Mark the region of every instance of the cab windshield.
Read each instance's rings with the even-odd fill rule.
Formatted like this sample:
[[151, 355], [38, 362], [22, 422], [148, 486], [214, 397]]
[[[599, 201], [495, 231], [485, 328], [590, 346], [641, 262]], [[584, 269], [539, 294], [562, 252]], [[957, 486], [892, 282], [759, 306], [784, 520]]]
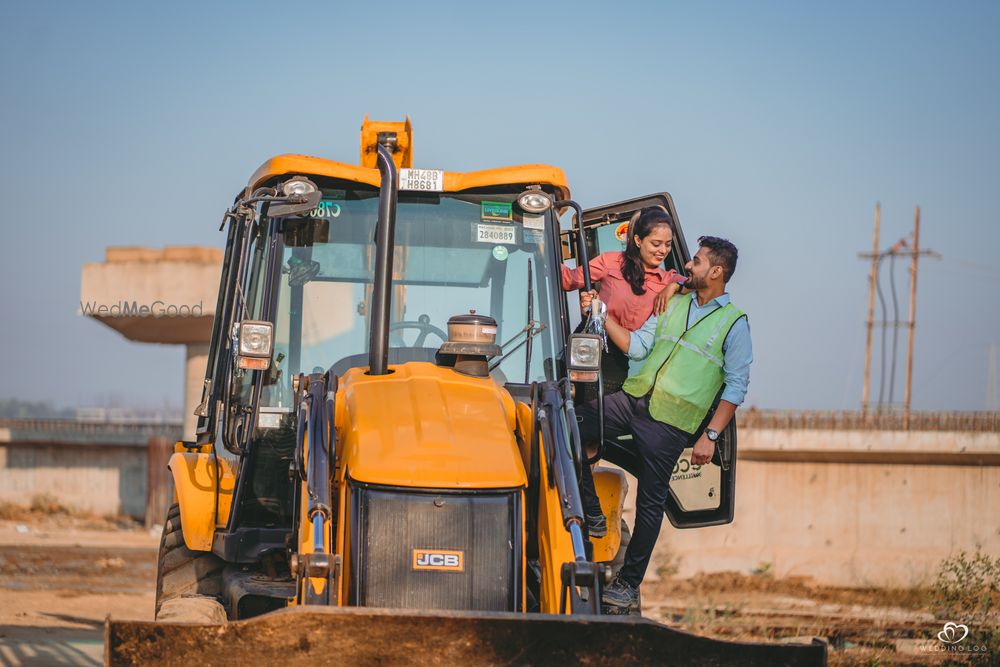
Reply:
[[[550, 243], [552, 217], [524, 214], [513, 204], [514, 194], [452, 194], [400, 192], [397, 209], [390, 322], [390, 364], [411, 361], [430, 361], [446, 338], [448, 317], [473, 311], [493, 317], [498, 322], [497, 341], [507, 352], [526, 338], [529, 321], [535, 321], [529, 361], [525, 344], [497, 364], [492, 376], [501, 383], [553, 379], [558, 312], [550, 297], [559, 287], [559, 276], [553, 274]], [[275, 277], [273, 315], [275, 338], [273, 366], [263, 385], [260, 406], [287, 407], [292, 403], [291, 378], [300, 373], [323, 372], [332, 367], [338, 375], [353, 367], [367, 367], [375, 255], [374, 239], [379, 195], [376, 190], [325, 189], [322, 202], [308, 217], [277, 220], [279, 234], [272, 257], [280, 261], [280, 273], [268, 272]]]

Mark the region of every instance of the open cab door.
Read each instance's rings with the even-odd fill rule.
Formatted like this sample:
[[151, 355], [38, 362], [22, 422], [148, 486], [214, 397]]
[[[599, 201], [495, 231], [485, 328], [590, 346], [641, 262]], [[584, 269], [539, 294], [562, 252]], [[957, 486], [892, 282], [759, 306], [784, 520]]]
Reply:
[[[721, 433], [712, 462], [706, 465], [696, 466], [691, 464], [691, 448], [707, 424], [714, 411], [714, 407], [679, 458], [671, 479], [670, 492], [665, 511], [672, 525], [677, 528], [693, 528], [731, 523], [734, 515], [735, 497], [735, 466], [737, 447], [737, 436], [735, 420]], [[624, 250], [629, 222], [634, 213], [648, 207], [659, 207], [667, 211], [673, 220], [673, 247], [663, 266], [686, 275], [684, 267], [691, 257], [673, 200], [669, 194], [665, 192], [584, 210], [583, 227], [589, 256], [593, 258], [603, 252]], [[574, 231], [568, 230], [563, 233], [563, 258], [575, 258], [576, 241]], [[628, 440], [631, 436], [626, 435], [619, 440]], [[615, 446], [609, 442], [605, 446]]]

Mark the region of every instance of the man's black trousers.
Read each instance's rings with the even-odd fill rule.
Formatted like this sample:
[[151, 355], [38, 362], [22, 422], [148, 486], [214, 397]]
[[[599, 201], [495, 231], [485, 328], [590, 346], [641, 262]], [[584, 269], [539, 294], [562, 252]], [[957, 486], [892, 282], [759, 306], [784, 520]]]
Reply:
[[[612, 440], [624, 434], [631, 434], [632, 440], [605, 447], [604, 458], [634, 475], [638, 481], [635, 524], [622, 568], [617, 575], [635, 587], [642, 582], [661, 527], [664, 509], [668, 496], [670, 479], [679, 456], [690, 440], [691, 434], [651, 418], [648, 408], [648, 396], [636, 399], [621, 390], [605, 397], [605, 440]], [[581, 417], [580, 432], [583, 444], [596, 444], [599, 437], [596, 399], [580, 407], [578, 413]], [[587, 514], [599, 514], [600, 510], [590, 466], [584, 465], [581, 487], [583, 503]]]

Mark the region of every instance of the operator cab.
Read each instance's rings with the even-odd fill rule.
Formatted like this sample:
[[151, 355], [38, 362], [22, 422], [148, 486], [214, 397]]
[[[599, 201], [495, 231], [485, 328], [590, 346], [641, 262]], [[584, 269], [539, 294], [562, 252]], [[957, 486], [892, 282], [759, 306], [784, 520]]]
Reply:
[[[517, 199], [527, 186], [520, 182], [448, 192], [400, 191], [398, 196], [389, 316], [388, 365], [422, 361], [452, 368], [469, 376], [490, 377], [516, 395], [527, 395], [531, 382], [559, 379], [566, 334], [559, 281], [559, 220], [552, 211], [532, 215], [519, 207]], [[287, 476], [295, 445], [294, 380], [299, 374], [330, 371], [340, 378], [352, 368], [368, 368], [373, 302], [376, 228], [379, 190], [374, 186], [308, 173], [320, 194], [313, 210], [281, 217], [269, 216], [265, 206], [248, 240], [250, 261], [235, 293], [246, 298], [244, 319], [273, 322], [273, 348], [267, 370], [234, 376], [229, 439], [250, 441], [255, 454], [244, 461], [253, 471], [236, 499], [241, 527], [278, 530], [289, 524], [293, 511]], [[536, 191], [559, 197], [559, 187], [543, 185]]]

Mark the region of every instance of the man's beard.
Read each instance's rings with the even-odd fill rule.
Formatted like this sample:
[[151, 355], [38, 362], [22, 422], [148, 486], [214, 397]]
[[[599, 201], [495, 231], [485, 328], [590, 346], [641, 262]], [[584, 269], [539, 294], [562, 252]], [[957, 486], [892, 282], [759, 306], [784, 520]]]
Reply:
[[683, 284], [683, 287], [688, 290], [695, 290], [702, 289], [704, 286], [699, 278], [693, 275], [689, 275], [687, 279]]

